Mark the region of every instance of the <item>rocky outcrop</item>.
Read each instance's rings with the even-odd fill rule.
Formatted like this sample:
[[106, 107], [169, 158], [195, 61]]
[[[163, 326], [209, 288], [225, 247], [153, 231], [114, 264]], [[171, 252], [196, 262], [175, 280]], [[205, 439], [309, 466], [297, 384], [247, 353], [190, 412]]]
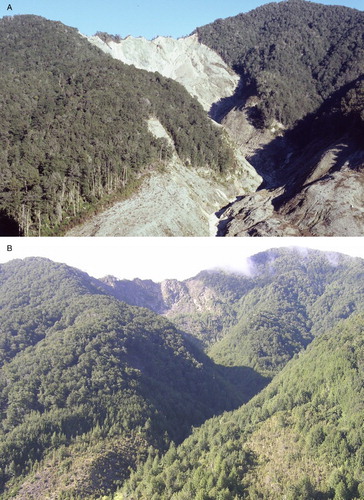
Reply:
[[225, 311], [230, 311], [231, 305], [228, 298], [218, 291], [216, 287], [208, 285], [203, 276], [198, 276], [182, 281], [174, 279], [168, 279], [158, 283], [148, 280], [135, 279], [131, 280], [119, 280], [115, 277], [107, 276], [99, 281], [107, 294], [112, 295], [128, 304], [147, 308], [170, 319], [173, 323], [195, 342], [199, 342], [203, 346], [207, 346], [222, 336], [224, 328], [224, 319], [227, 315]]
[[212, 288], [207, 286], [198, 276], [184, 281], [179, 281], [175, 279], [169, 279], [165, 280], [160, 283], [156, 283], [151, 280], [144, 280], [137, 278], [133, 280], [119, 280], [112, 276], [107, 276], [99, 280], [107, 293], [112, 295], [128, 304], [147, 308], [157, 313], [172, 317], [177, 314], [193, 314], [197, 312], [208, 311], [212, 311], [215, 306], [218, 299], [218, 295]]
[[137, 278], [133, 280], [119, 280], [112, 276], [107, 276], [99, 280], [103, 284], [105, 291], [109, 294], [114, 296], [120, 300], [134, 306], [145, 307], [159, 314], [162, 314], [166, 312], [167, 308], [161, 289], [161, 285], [150, 280], [142, 280]]
[[254, 105], [253, 99], [248, 100], [243, 108], [231, 110], [223, 120], [237, 142], [241, 134], [239, 147], [264, 180], [257, 192], [242, 196], [219, 213], [218, 236], [362, 236], [364, 231], [364, 149], [362, 140], [364, 129], [363, 113], [364, 95], [363, 78], [359, 78], [333, 95], [314, 113], [308, 115], [287, 132], [277, 123], [272, 123], [269, 130], [259, 129], [254, 133], [254, 123], [249, 123]]

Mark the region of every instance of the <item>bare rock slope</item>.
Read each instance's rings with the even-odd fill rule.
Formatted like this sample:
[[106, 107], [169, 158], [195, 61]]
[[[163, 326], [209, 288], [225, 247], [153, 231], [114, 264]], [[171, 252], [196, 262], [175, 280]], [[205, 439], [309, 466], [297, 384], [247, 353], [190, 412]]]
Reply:
[[[362, 236], [364, 229], [364, 182], [362, 171], [364, 156], [362, 142], [354, 141], [352, 132], [325, 137], [325, 121], [315, 137], [301, 147], [291, 152], [283, 125], [274, 119], [268, 127], [261, 127], [253, 118], [260, 97], [253, 95], [242, 99], [243, 82], [215, 52], [198, 41], [197, 34], [177, 40], [160, 36], [151, 41], [141, 38], [128, 37], [120, 40], [96, 36], [88, 38], [90, 42], [123, 62], [150, 71], [156, 71], [181, 83], [228, 132], [240, 168], [223, 179], [212, 178], [207, 169], [193, 170], [185, 167], [176, 155], [163, 172], [157, 173], [145, 180], [140, 190], [130, 199], [118, 204], [89, 222], [69, 232], [71, 236], [253, 236]], [[150, 119], [150, 130], [158, 137], [167, 137], [161, 125]]]
[[[216, 176], [207, 168], [194, 169], [185, 166], [175, 151], [173, 157], [169, 163], [165, 165], [164, 171], [155, 172], [150, 176], [145, 178], [140, 189], [130, 199], [117, 203], [109, 209], [95, 216], [85, 223], [70, 230], [65, 236], [205, 236], [215, 236], [218, 219], [215, 214], [220, 208], [236, 198], [238, 194], [255, 190], [261, 181], [260, 177], [247, 161], [237, 154], [237, 160], [239, 167], [232, 173], [226, 174], [224, 178]], [[160, 122], [152, 117], [148, 123], [150, 131], [157, 137], [164, 137], [173, 148], [173, 142]]]
[[[214, 214], [239, 195], [253, 191], [258, 187], [262, 179], [240, 153], [236, 151], [237, 170], [222, 177], [214, 175], [207, 167], [196, 169], [186, 167], [175, 152], [171, 161], [165, 165], [164, 170], [145, 177], [139, 190], [129, 199], [119, 203], [94, 217], [87, 222], [70, 230], [66, 236], [215, 236], [218, 219]], [[206, 110], [210, 110], [211, 105], [222, 98], [232, 95], [238, 84], [239, 78], [215, 52], [199, 42], [196, 35], [176, 40], [168, 37], [158, 37], [151, 41], [141, 38], [128, 37], [119, 41], [109, 40], [105, 41], [98, 36], [88, 37], [89, 41], [113, 57], [127, 64], [132, 64], [138, 68], [158, 72], [183, 84], [191, 95], [195, 96]], [[150, 117], [148, 125], [151, 132], [157, 137], [164, 137], [173, 148], [173, 141], [159, 122], [154, 117]]]
[[135, 279], [131, 280], [119, 280], [111, 275], [100, 280], [105, 288], [106, 292], [129, 304], [147, 308], [157, 313], [165, 316], [179, 328], [196, 338], [205, 346], [223, 336], [224, 332], [225, 319], [229, 318], [229, 312], [231, 308], [231, 298], [216, 288], [213, 284], [209, 284], [202, 274], [183, 281], [168, 279], [158, 283], [148, 280]]
[[223, 60], [218, 54], [198, 41], [197, 35], [192, 35], [187, 37], [176, 39], [161, 36], [150, 41], [142, 37], [137, 38], [129, 36], [116, 42], [112, 40], [105, 42], [98, 36], [88, 37], [89, 41], [113, 57], [127, 64], [133, 65], [137, 68], [160, 73], [164, 76], [174, 79], [183, 85], [192, 96], [196, 97], [206, 110], [210, 109], [211, 105], [221, 99], [232, 95], [239, 82], [239, 77]]

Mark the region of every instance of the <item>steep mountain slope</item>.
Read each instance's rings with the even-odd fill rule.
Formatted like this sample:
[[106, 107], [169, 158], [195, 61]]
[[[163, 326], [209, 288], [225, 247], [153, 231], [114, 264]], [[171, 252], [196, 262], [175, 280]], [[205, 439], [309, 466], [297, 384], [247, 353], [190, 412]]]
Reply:
[[172, 151], [170, 160], [165, 160], [162, 166], [157, 171], [153, 171], [144, 178], [142, 186], [131, 196], [126, 200], [115, 204], [110, 208], [67, 232], [65, 236], [211, 236], [215, 236], [217, 229], [218, 219], [215, 214], [222, 206], [236, 199], [237, 194], [248, 193], [258, 187], [262, 180], [253, 167], [239, 154], [235, 153], [236, 165], [233, 171], [224, 174], [214, 173], [208, 168], [188, 168], [181, 160], [176, 151], [173, 141], [159, 121], [155, 119], [149, 121], [151, 131], [158, 139], [163, 138], [167, 140]]
[[251, 95], [256, 95], [255, 116], [251, 113], [253, 121], [258, 118], [268, 125], [275, 120], [287, 127], [314, 111], [336, 91], [359, 77], [363, 73], [364, 57], [364, 47], [363, 32], [364, 12], [336, 5], [329, 6], [304, 0], [289, 0], [269, 3], [247, 13], [224, 19], [219, 19], [212, 23], [196, 29], [199, 41], [216, 51], [226, 62], [243, 76], [240, 92], [240, 105]]
[[[362, 234], [364, 221], [362, 207], [364, 199], [362, 172], [364, 157], [362, 136], [363, 122], [361, 115], [363, 108], [362, 76], [364, 71], [363, 12], [340, 6], [328, 6], [302, 0], [291, 0], [266, 4], [248, 13], [220, 20], [199, 28], [189, 37], [177, 40], [159, 37], [152, 41], [129, 37], [125, 39], [101, 33], [88, 39], [114, 57], [137, 67], [160, 72], [182, 83], [192, 95], [196, 95], [212, 117], [226, 129], [240, 154], [245, 157], [264, 180], [256, 192], [258, 178], [250, 173], [241, 175], [241, 191], [227, 193], [225, 188], [217, 187], [230, 199], [220, 210], [214, 206], [218, 222], [211, 217], [213, 223], [209, 233], [205, 222], [201, 228], [196, 218], [187, 220], [183, 235], [252, 236], [358, 236]], [[119, 205], [75, 234], [86, 235], [128, 234], [119, 221], [124, 216], [130, 222], [132, 234], [139, 235], [136, 219], [147, 220], [149, 211], [162, 207], [154, 224], [163, 226], [163, 219], [171, 217], [175, 223], [178, 218], [164, 201], [163, 194], [173, 188], [164, 180], [156, 179], [156, 186], [163, 185], [162, 192], [150, 185], [132, 204], [126, 203]], [[212, 206], [201, 205], [200, 192], [219, 203], [221, 199], [214, 196], [197, 180], [197, 192], [190, 191], [186, 196], [177, 196], [176, 204], [180, 213], [192, 213], [187, 198], [200, 205], [203, 212], [212, 214]], [[185, 186], [172, 171], [170, 176], [178, 186], [177, 192], [185, 193]], [[144, 198], [158, 200], [144, 211], [138, 210]], [[165, 233], [176, 236], [176, 227], [172, 222]], [[239, 84], [229, 73], [229, 69], [240, 75]], [[186, 220], [181, 217], [178, 224], [182, 227]]]
[[159, 37], [152, 41], [99, 34], [94, 37], [85, 37], [72, 28], [34, 16], [5, 17], [0, 21], [2, 110], [1, 142], [0, 235], [145, 236], [302, 236], [361, 235], [363, 231], [363, 84], [362, 77], [364, 69], [363, 12], [339, 6], [328, 6], [302, 0], [290, 0], [263, 5], [253, 11], [197, 28], [191, 36], [177, 40]]
[[293, 359], [268, 387], [246, 405], [235, 411], [210, 420], [197, 430], [178, 448], [172, 447], [164, 457], [146, 461], [148, 465], [136, 473], [115, 498], [119, 499], [183, 499], [192, 498], [210, 500], [217, 498], [228, 499], [234, 498], [267, 499], [286, 498], [292, 500], [300, 499], [363, 498], [364, 486], [362, 473], [363, 459], [363, 424], [362, 413], [364, 401], [363, 387], [364, 375], [363, 369], [364, 317], [359, 314], [340, 323], [333, 331], [329, 331], [314, 341], [300, 357]]
[[0, 269], [1, 333], [2, 360], [0, 366], [0, 465], [2, 498], [33, 499], [59, 497], [65, 494], [94, 498], [112, 489], [127, 477], [129, 470], [145, 457], [149, 445], [163, 450], [170, 440], [181, 441], [189, 432], [191, 425], [198, 425], [211, 415], [239, 405], [246, 399], [249, 392], [238, 394], [226, 370], [221, 369], [191, 343], [167, 320], [145, 309], [133, 307], [105, 294], [101, 285], [86, 274], [61, 264], [34, 258], [2, 265]]
[[261, 6], [253, 11], [207, 25], [196, 30], [199, 40], [215, 50], [242, 76], [241, 83], [234, 96], [218, 104], [213, 111], [215, 117], [229, 130], [241, 151], [265, 180], [256, 194], [246, 195], [222, 212], [217, 236], [304, 236], [361, 235], [363, 231], [363, 213], [361, 208], [364, 200], [362, 170], [364, 159], [362, 135], [363, 131], [363, 90], [362, 77], [364, 69], [363, 12], [339, 6], [327, 6], [301, 0], [291, 0]]
[[230, 147], [222, 135], [222, 131], [209, 120], [200, 104], [179, 84], [160, 75], [145, 72], [115, 60], [93, 46], [73, 28], [35, 16], [15, 16], [0, 20], [1, 49], [2, 53], [0, 86], [2, 90], [0, 139], [2, 145], [0, 207], [1, 234], [46, 235], [58, 233], [68, 225], [115, 200], [129, 196], [141, 182], [143, 177], [160, 169], [172, 156], [172, 150], [164, 137], [156, 137], [149, 128], [148, 122], [152, 117], [158, 120], [172, 139], [176, 153], [183, 166], [197, 167], [218, 175], [233, 170], [236, 163]]
[[239, 77], [223, 60], [217, 53], [198, 41], [197, 35], [176, 39], [160, 36], [150, 41], [142, 37], [136, 38], [129, 36], [123, 39], [119, 37], [113, 37], [104, 33], [98, 33], [92, 37], [88, 37], [89, 41], [114, 58], [138, 68], [153, 72], [158, 72], [164, 76], [175, 80], [184, 85], [190, 94], [198, 99], [206, 111], [209, 111], [212, 105], [221, 99], [232, 95], [238, 85]]
[[[159, 284], [146, 280], [123, 281], [109, 276], [100, 281], [65, 265], [38, 258], [16, 260], [0, 266], [0, 456], [1, 498], [18, 500], [64, 498], [97, 499], [123, 485], [132, 470], [138, 470], [124, 489], [125, 498], [212, 498], [335, 498], [360, 498], [362, 455], [362, 376], [364, 261], [335, 253], [287, 249], [274, 249], [253, 256], [249, 261], [250, 276], [236, 275], [220, 271], [204, 271], [186, 281], [168, 280]], [[240, 407], [238, 411], [211, 419], [176, 449], [194, 426], [201, 425], [208, 418]], [[197, 346], [205, 344], [218, 365]], [[145, 306], [169, 317], [173, 322], [141, 306]], [[161, 460], [157, 456], [171, 447]]]
[[288, 360], [307, 346], [314, 338], [335, 325], [342, 319], [363, 310], [364, 264], [361, 259], [351, 259], [339, 254], [323, 255], [316, 252], [303, 253], [281, 250], [259, 254], [251, 259], [261, 273], [256, 281], [256, 286], [236, 303], [237, 318], [234, 324], [220, 341], [214, 344], [209, 351], [209, 355], [217, 362], [229, 365], [240, 365], [249, 366], [258, 372], [271, 377], [284, 367]]
[[164, 315], [170, 319], [185, 332], [189, 332], [192, 336], [206, 347], [220, 338], [224, 331], [234, 320], [236, 316], [234, 306], [239, 297], [254, 287], [254, 282], [244, 275], [238, 276], [224, 272], [204, 271], [196, 276], [181, 282], [177, 280], [165, 280], [159, 284], [152, 281], [136, 279], [132, 281], [124, 280], [118, 280], [111, 276], [106, 277], [101, 280], [104, 284], [106, 292], [132, 305], [142, 306]]

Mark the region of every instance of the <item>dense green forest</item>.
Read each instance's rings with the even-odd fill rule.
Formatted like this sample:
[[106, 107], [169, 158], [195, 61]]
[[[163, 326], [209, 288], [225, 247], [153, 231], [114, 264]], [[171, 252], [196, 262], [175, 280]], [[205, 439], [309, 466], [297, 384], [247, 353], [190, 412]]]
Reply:
[[197, 430], [179, 447], [172, 446], [164, 456], [149, 457], [145, 464], [130, 479], [115, 499], [187, 500], [192, 498], [200, 500], [276, 499], [285, 498], [291, 500], [336, 499], [361, 499], [364, 495], [363, 466], [364, 450], [363, 446], [364, 432], [362, 415], [364, 404], [363, 381], [364, 316], [355, 315], [313, 341], [304, 353], [292, 360], [265, 390], [240, 409], [210, 420]]
[[362, 11], [334, 5], [329, 6], [303, 0], [290, 0], [265, 4], [250, 12], [225, 19], [219, 19], [212, 23], [195, 29], [200, 41], [218, 52], [228, 64], [234, 68], [242, 77], [242, 85], [240, 99], [242, 103], [250, 95], [258, 95], [260, 99], [257, 104], [255, 118], [256, 123], [263, 121], [267, 126], [274, 118], [288, 128], [309, 113], [313, 112], [333, 93], [362, 75], [364, 62], [364, 43], [362, 35], [364, 16]]
[[[0, 266], [0, 497], [5, 499], [98, 499], [104, 496], [117, 499], [228, 499], [336, 499], [363, 498], [363, 435], [362, 420], [363, 402], [364, 260], [338, 254], [302, 249], [272, 249], [249, 258], [246, 275], [219, 271], [204, 271], [182, 283], [169, 279], [170, 289], [163, 285], [164, 295], [152, 280], [118, 281], [109, 277], [99, 281], [76, 269], [41, 258], [15, 260]], [[189, 328], [183, 329], [179, 307], [191, 306], [198, 296], [195, 315], [191, 309]], [[167, 319], [148, 309], [171, 307], [176, 312]]]
[[[124, 281], [112, 280], [112, 287], [106, 287], [106, 291], [131, 304], [147, 307], [156, 312], [165, 314], [179, 328], [185, 332], [218, 363], [229, 366], [247, 366], [264, 376], [272, 377], [297, 353], [308, 345], [314, 337], [354, 312], [363, 310], [362, 292], [364, 272], [363, 261], [334, 253], [330, 254], [312, 250], [277, 249], [261, 253], [250, 258], [247, 264], [247, 275], [215, 270], [202, 271], [194, 277], [181, 282], [174, 281], [158, 284], [145, 280]], [[107, 278], [104, 284], [111, 281]]]
[[[143, 308], [135, 308], [104, 294], [96, 281], [80, 271], [42, 259], [32, 258], [3, 265], [0, 269], [1, 333], [2, 359], [0, 365], [0, 464], [2, 499], [14, 496], [21, 479], [28, 474], [39, 477], [51, 474], [54, 489], [86, 497], [100, 494], [115, 487], [145, 454], [149, 446], [164, 450], [170, 441], [180, 442], [188, 433], [191, 426], [200, 424], [209, 416], [237, 406], [248, 399], [227, 376], [227, 370], [219, 369], [209, 358], [183, 337], [169, 321]], [[39, 498], [28, 484], [26, 498]], [[104, 478], [104, 472], [111, 463], [114, 469]]]
[[2, 18], [0, 22], [0, 47], [2, 55], [0, 63], [1, 114], [0, 141], [0, 173], [2, 180], [0, 194], [0, 235], [56, 235], [69, 225], [118, 197], [128, 196], [137, 186], [142, 176], [153, 172], [172, 156], [172, 149], [163, 138], [157, 139], [148, 131], [147, 118], [157, 117], [174, 141], [176, 152], [186, 165], [207, 167], [217, 174], [234, 166], [233, 155], [218, 128], [208, 119], [199, 103], [179, 84], [156, 73], [149, 73], [116, 61], [93, 46], [73, 28], [35, 16], [28, 15]]
[[[254, 279], [255, 287], [248, 293], [243, 295], [233, 307], [237, 312], [234, 324], [226, 330], [222, 339], [212, 345], [208, 353], [216, 362], [228, 365], [248, 366], [265, 376], [273, 376], [296, 354], [304, 348], [319, 334], [355, 312], [364, 310], [362, 291], [363, 287], [364, 267], [361, 259], [352, 259], [335, 254], [328, 258], [317, 252], [311, 251], [307, 254], [281, 250], [256, 256], [252, 262], [258, 273]], [[262, 257], [263, 265], [259, 264]]]

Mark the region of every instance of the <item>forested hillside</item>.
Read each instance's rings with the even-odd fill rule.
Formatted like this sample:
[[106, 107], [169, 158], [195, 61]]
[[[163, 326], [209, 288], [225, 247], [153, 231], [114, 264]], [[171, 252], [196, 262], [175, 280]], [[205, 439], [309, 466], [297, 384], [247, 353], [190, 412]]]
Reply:
[[260, 253], [249, 259], [247, 275], [211, 270], [201, 272], [195, 276], [184, 281], [168, 280], [158, 284], [148, 280], [119, 280], [108, 277], [102, 280], [107, 292], [131, 304], [146, 307], [167, 317], [178, 327], [187, 333], [219, 363], [230, 366], [247, 366], [264, 375], [271, 377], [279, 371], [293, 355], [308, 345], [314, 337], [354, 312], [364, 310], [362, 292], [364, 284], [364, 265], [362, 259], [354, 259], [335, 253], [327, 254], [313, 250], [278, 249]]
[[151, 499], [186, 500], [192, 498], [200, 500], [231, 499], [270, 499], [285, 498], [290, 500], [305, 499], [361, 499], [364, 495], [364, 485], [362, 473], [364, 452], [363, 444], [364, 432], [362, 415], [364, 402], [363, 386], [364, 378], [363, 366], [364, 320], [363, 315], [354, 315], [313, 341], [304, 353], [290, 362], [265, 390], [240, 409], [210, 420], [194, 433], [178, 448], [173, 447], [162, 457], [148, 460], [127, 483], [115, 499]]
[[43, 235], [59, 234], [62, 229], [116, 199], [127, 196], [135, 189], [143, 175], [163, 166], [172, 153], [170, 147], [163, 138], [155, 138], [148, 129], [147, 118], [157, 117], [172, 138], [179, 157], [188, 165], [195, 167], [203, 166], [218, 173], [233, 166], [233, 155], [223, 139], [221, 131], [209, 121], [200, 104], [179, 84], [158, 74], [138, 70], [113, 59], [93, 46], [73, 28], [35, 16], [24, 16], [6, 17], [0, 20], [0, 46], [2, 54], [0, 65], [1, 113], [0, 139], [1, 147], [0, 172], [2, 180], [0, 192], [0, 234]]
[[243, 296], [235, 306], [237, 313], [237, 320], [221, 341], [214, 344], [209, 351], [209, 355], [217, 362], [228, 365], [240, 365], [249, 366], [265, 376], [274, 376], [296, 354], [306, 347], [315, 337], [333, 326], [339, 321], [356, 312], [364, 310], [363, 296], [364, 276], [364, 267], [362, 259], [351, 259], [339, 254], [323, 255], [318, 252], [301, 253], [293, 251], [279, 250], [275, 252], [264, 253], [253, 258], [252, 263], [260, 270], [255, 280], [256, 285], [251, 292]]
[[0, 336], [2, 357], [0, 365], [0, 466], [2, 498], [47, 498], [51, 495], [75, 494], [83, 498], [95, 497], [113, 489], [129, 475], [129, 468], [143, 461], [149, 446], [164, 450], [170, 441], [180, 442], [189, 432], [191, 425], [198, 425], [212, 415], [237, 406], [248, 398], [236, 389], [236, 370], [234, 386], [227, 370], [220, 369], [204, 354], [195, 347], [167, 320], [145, 309], [132, 307], [100, 291], [98, 282], [80, 271], [42, 259], [32, 258], [3, 265], [0, 269], [1, 331]]
[[259, 99], [252, 119], [258, 124], [263, 121], [267, 126], [274, 119], [289, 128], [299, 119], [314, 111], [329, 97], [345, 85], [352, 82], [362, 75], [364, 64], [364, 43], [362, 35], [364, 16], [362, 11], [334, 5], [329, 6], [303, 0], [289, 0], [263, 5], [250, 12], [225, 19], [220, 19], [196, 30], [200, 41], [218, 52], [226, 62], [242, 76], [241, 95], [237, 96], [243, 104], [250, 95], [257, 95]]
[[[146, 280], [125, 281], [110, 277], [99, 281], [74, 268], [42, 258], [15, 260], [0, 266], [0, 497], [17, 500], [67, 498], [96, 500], [119, 489], [115, 499], [205, 499], [328, 499], [363, 498], [362, 412], [364, 304], [364, 260], [335, 253], [283, 248], [260, 253], [248, 259], [245, 275], [209, 270], [183, 282], [168, 280], [159, 284]], [[145, 307], [157, 310], [168, 319]]]

